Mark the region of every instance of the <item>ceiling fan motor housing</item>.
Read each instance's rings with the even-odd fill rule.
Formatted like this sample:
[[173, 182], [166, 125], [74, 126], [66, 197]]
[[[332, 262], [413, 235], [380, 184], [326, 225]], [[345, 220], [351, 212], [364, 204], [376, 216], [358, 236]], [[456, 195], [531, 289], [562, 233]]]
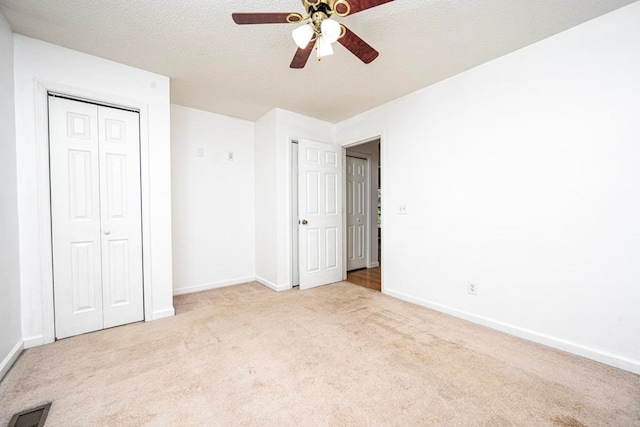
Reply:
[[[334, 14], [335, 14], [341, 17], [347, 16], [351, 11], [351, 6], [347, 0], [302, 0], [303, 5], [310, 16], [314, 16], [314, 13], [321, 12], [325, 14], [327, 18]], [[393, 0], [377, 0], [379, 1], [372, 0], [376, 3], [384, 3]]]
[[319, 12], [324, 13], [327, 17], [334, 13], [331, 7], [328, 3], [320, 1], [316, 4], [310, 4], [307, 10], [308, 14], [312, 16]]

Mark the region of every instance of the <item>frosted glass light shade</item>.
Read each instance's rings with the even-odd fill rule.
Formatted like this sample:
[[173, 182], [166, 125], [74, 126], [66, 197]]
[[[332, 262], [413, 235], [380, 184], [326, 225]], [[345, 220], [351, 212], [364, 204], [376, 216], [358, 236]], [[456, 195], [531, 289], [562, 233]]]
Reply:
[[328, 43], [333, 43], [337, 41], [341, 33], [341, 29], [340, 25], [337, 21], [330, 19], [324, 19], [321, 24], [321, 31], [324, 38]]
[[333, 49], [330, 43], [326, 40], [324, 36], [319, 36], [317, 44], [318, 42], [317, 54], [318, 58], [319, 58], [331, 55], [334, 53]]
[[293, 30], [292, 35], [295, 42], [298, 47], [302, 49], [305, 49], [311, 40], [314, 34], [314, 30], [311, 25], [307, 24], [298, 27]]

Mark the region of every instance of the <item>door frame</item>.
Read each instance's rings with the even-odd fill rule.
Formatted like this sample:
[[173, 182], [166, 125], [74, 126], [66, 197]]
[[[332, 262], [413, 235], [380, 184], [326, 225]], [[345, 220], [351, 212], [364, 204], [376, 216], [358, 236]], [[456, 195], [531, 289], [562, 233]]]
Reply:
[[[345, 166], [343, 171], [344, 179], [344, 192], [343, 210], [344, 214], [343, 227], [347, 227], [347, 215], [346, 185], [347, 183], [346, 166], [347, 156], [367, 161], [366, 171], [367, 189], [365, 197], [366, 217], [367, 217], [366, 226], [366, 241], [365, 250], [366, 268], [371, 268], [372, 262], [371, 256], [372, 254], [371, 241], [372, 237], [371, 216], [371, 180], [373, 171], [371, 155], [362, 153], [347, 153], [346, 148], [343, 150], [346, 154], [344, 158]], [[344, 251], [347, 252], [348, 244], [348, 230], [345, 229], [344, 237], [347, 239], [344, 243]], [[344, 262], [348, 263], [348, 253], [345, 253]], [[345, 266], [345, 272], [348, 267], [349, 266]], [[346, 147], [350, 148], [354, 147]]]
[[[370, 137], [351, 143], [342, 144], [343, 167], [343, 245], [347, 245], [346, 224], [347, 220], [346, 209], [346, 164], [347, 150], [375, 141], [379, 141], [380, 147], [380, 153], [379, 157], [380, 167], [380, 173], [379, 184], [380, 188], [384, 188], [384, 174], [383, 170], [384, 158], [384, 149], [383, 136], [382, 133], [378, 135]], [[367, 268], [373, 268], [370, 257], [371, 253], [371, 234], [374, 229], [370, 226], [368, 227], [369, 233], [367, 247]], [[382, 226], [381, 234], [381, 247], [379, 248], [380, 258], [378, 261], [378, 266], [382, 266], [385, 256], [384, 245], [382, 245], [384, 241], [385, 230]], [[345, 247], [343, 258], [343, 280], [347, 281], [347, 252]], [[381, 292], [384, 293], [385, 289], [385, 270], [381, 267]], [[368, 163], [369, 167], [368, 171], [370, 180], [373, 172], [371, 158]], [[384, 196], [381, 202], [381, 216], [384, 217], [385, 209]], [[370, 198], [371, 188], [367, 197]], [[366, 156], [363, 152], [361, 156]]]
[[289, 144], [290, 160], [290, 199], [291, 247], [291, 287], [295, 287], [299, 286], [299, 232], [298, 197], [298, 164], [299, 144], [297, 139], [291, 139]]
[[151, 277], [150, 237], [151, 233], [150, 218], [150, 175], [149, 132], [149, 108], [147, 104], [134, 100], [91, 91], [58, 83], [38, 80], [35, 85], [37, 172], [39, 243], [40, 264], [42, 291], [41, 297], [42, 311], [42, 340], [32, 340], [30, 346], [55, 342], [54, 302], [52, 248], [51, 201], [50, 192], [48, 102], [49, 92], [81, 101], [112, 107], [133, 110], [139, 112], [140, 130], [140, 169], [142, 213], [142, 242], [143, 254], [142, 258], [144, 321], [153, 320]]

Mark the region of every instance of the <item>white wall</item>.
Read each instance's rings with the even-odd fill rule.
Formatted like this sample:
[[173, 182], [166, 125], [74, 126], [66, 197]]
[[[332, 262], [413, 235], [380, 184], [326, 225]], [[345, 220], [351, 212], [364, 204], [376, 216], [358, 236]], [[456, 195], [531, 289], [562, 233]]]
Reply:
[[0, 85], [0, 247], [0, 381], [22, 349], [21, 330], [19, 251], [16, 161], [16, 146], [14, 104], [13, 36], [10, 27], [1, 14], [0, 16]]
[[[255, 232], [254, 123], [185, 107], [171, 105], [172, 212], [173, 236], [173, 271], [174, 295], [252, 281], [255, 277]], [[228, 152], [233, 152], [233, 162], [228, 159]]]
[[144, 269], [145, 279], [145, 320], [151, 320], [173, 315], [172, 292], [170, 127], [169, 78], [19, 35], [14, 35], [18, 194], [20, 249], [20, 264], [23, 320], [22, 329], [25, 347], [50, 342], [53, 338], [53, 302], [50, 261], [50, 230], [46, 220], [48, 185], [46, 144], [46, 104], [43, 88], [54, 88], [62, 92], [81, 95], [87, 98], [138, 108], [141, 112], [141, 142], [142, 160]]
[[276, 181], [277, 172], [276, 167], [276, 119], [277, 111], [274, 109], [255, 122], [255, 133], [254, 137], [255, 151], [255, 239], [256, 251], [255, 255], [256, 273], [256, 280], [272, 289], [279, 290], [277, 283], [278, 279], [277, 267], [278, 263], [276, 219], [278, 210], [276, 203], [277, 186]]
[[[640, 125], [640, 2], [624, 8], [339, 124], [336, 134], [341, 145], [382, 134], [383, 188], [383, 280], [386, 293], [639, 373], [640, 369]], [[478, 283], [479, 296], [467, 295], [467, 282]], [[409, 216], [396, 214], [400, 203], [408, 204]]]
[[291, 149], [291, 140], [306, 139], [335, 144], [335, 125], [281, 109], [275, 109], [256, 122], [255, 140], [256, 148], [256, 280], [272, 289], [279, 290], [291, 288], [292, 278], [291, 251], [292, 245], [291, 236], [291, 179], [290, 175]]

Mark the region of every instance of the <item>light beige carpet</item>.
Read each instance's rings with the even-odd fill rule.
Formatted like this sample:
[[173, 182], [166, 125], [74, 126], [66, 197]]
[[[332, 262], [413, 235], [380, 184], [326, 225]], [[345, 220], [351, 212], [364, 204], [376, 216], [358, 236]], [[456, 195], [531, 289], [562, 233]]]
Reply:
[[53, 400], [47, 426], [238, 426], [255, 425], [278, 426], [407, 426], [428, 425], [461, 426], [640, 426], [640, 376], [515, 338], [344, 282], [312, 290], [276, 293], [253, 283], [175, 298], [177, 317], [148, 323], [140, 323], [58, 341], [54, 344], [26, 350], [0, 385], [0, 425], [6, 425], [12, 413]]

